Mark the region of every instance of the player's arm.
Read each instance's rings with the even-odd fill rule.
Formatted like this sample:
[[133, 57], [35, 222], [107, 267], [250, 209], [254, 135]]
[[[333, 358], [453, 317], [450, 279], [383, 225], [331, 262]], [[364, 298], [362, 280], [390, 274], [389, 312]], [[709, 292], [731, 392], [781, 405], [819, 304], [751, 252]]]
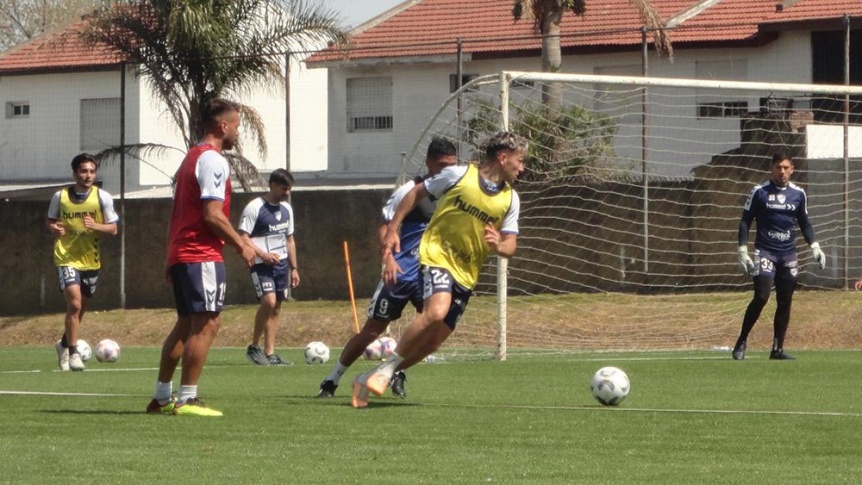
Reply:
[[261, 259], [265, 264], [272, 265], [276, 264], [280, 259], [278, 255], [273, 253], [269, 253], [256, 245], [252, 240], [248, 233], [239, 228], [238, 233], [245, 244], [253, 248], [255, 256]]
[[243, 239], [233, 228], [230, 222], [224, 214], [223, 209], [223, 201], [218, 199], [205, 199], [202, 201], [203, 207], [203, 219], [205, 223], [213, 232], [217, 236], [228, 244], [234, 247], [239, 255], [245, 260], [248, 266], [252, 266], [255, 254], [255, 246], [246, 243]]
[[423, 184], [417, 184], [408, 192], [404, 196], [397, 206], [391, 220], [387, 226], [387, 230], [383, 242], [383, 255], [385, 260], [387, 253], [391, 255], [400, 251], [400, 241], [399, 232], [401, 224], [406, 216], [413, 210], [418, 202], [429, 195]]
[[805, 240], [811, 249], [814, 257], [821, 269], [825, 269], [826, 265], [826, 257], [815, 237], [815, 232], [808, 216], [806, 199], [804, 194], [799, 209], [798, 207], [797, 220], [801, 231]]
[[105, 235], [114, 236], [118, 233], [116, 222], [110, 223], [99, 223], [94, 220], [88, 213], [83, 219], [84, 226], [89, 230], [101, 233]]
[[486, 242], [494, 253], [503, 257], [513, 257], [517, 248], [517, 233], [505, 232], [498, 231], [493, 225], [487, 224], [485, 227], [485, 233], [484, 237]]
[[65, 227], [59, 220], [59, 212], [60, 192], [56, 192], [53, 196], [50, 202], [45, 224], [48, 229], [54, 238], [59, 238], [65, 235]]
[[289, 264], [291, 268], [290, 279], [291, 288], [298, 287], [300, 280], [298, 269], [297, 256], [294, 235], [287, 236], [286, 244], [287, 242]]
[[118, 223], [119, 218], [114, 209], [113, 200], [109, 193], [98, 188], [93, 189], [98, 191], [98, 195], [102, 209], [102, 216], [104, 222], [100, 223], [96, 222], [92, 216], [88, 214], [84, 216], [83, 221], [84, 225], [88, 230], [98, 232], [104, 235], [116, 236], [118, 232]]
[[518, 222], [520, 207], [520, 199], [517, 193], [513, 192], [510, 206], [504, 217], [499, 230], [492, 224], [486, 224], [484, 238], [486, 242], [490, 247], [493, 252], [500, 256], [508, 258], [514, 256], [517, 248]]
[[744, 210], [740, 222], [738, 230], [738, 238], [737, 261], [744, 274], [749, 275], [753, 275], [755, 270], [755, 265], [748, 253], [747, 245], [751, 224], [754, 218], [753, 214], [749, 210]]

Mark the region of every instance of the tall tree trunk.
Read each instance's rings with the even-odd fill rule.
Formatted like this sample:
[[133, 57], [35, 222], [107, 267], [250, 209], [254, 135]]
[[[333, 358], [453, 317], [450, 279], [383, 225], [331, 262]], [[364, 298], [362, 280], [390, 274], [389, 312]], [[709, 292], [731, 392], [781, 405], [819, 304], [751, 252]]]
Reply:
[[[542, 20], [542, 71], [545, 72], [555, 73], [560, 71], [561, 63], [561, 52], [560, 41], [562, 16], [564, 11], [559, 4], [557, 8], [549, 9]], [[561, 83], [545, 83], [542, 88], [542, 97], [543, 103], [553, 110], [557, 110], [561, 104], [562, 90]]]

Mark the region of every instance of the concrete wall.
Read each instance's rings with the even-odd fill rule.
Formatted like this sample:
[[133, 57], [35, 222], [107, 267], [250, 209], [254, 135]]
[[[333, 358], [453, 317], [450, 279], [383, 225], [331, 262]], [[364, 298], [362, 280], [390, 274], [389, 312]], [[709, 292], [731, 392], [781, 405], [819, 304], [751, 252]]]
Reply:
[[[293, 206], [295, 211], [297, 252], [302, 281], [294, 296], [298, 300], [324, 299], [343, 300], [349, 297], [343, 253], [343, 241], [347, 240], [350, 246], [352, 271], [356, 296], [362, 299], [370, 297], [378, 283], [380, 270], [376, 234], [380, 208], [388, 198], [390, 190], [298, 191], [293, 193]], [[57, 283], [52, 259], [53, 241], [43, 224], [49, 203], [45, 202], [0, 201], [0, 219], [5, 227], [0, 237], [0, 315], [63, 311], [65, 305]], [[173, 307], [173, 301], [169, 286], [164, 281], [164, 260], [171, 206], [170, 198], [125, 201], [126, 294], [127, 308], [156, 307]], [[103, 239], [103, 264], [96, 296], [91, 303], [94, 310], [118, 308], [120, 300], [120, 237]], [[225, 248], [228, 277], [227, 304], [255, 303], [256, 299], [248, 272], [231, 248]], [[234, 196], [231, 209], [232, 221], [236, 226], [244, 204], [256, 195], [239, 193]]]

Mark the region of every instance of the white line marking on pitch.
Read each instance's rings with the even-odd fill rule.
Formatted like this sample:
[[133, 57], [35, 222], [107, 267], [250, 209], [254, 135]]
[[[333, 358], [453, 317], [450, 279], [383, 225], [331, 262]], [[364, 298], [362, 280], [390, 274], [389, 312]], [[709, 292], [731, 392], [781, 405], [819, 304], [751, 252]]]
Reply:
[[[769, 410], [721, 410], [705, 409], [701, 410], [695, 409], [662, 409], [615, 407], [573, 406], [544, 406], [522, 405], [504, 405], [499, 407], [518, 409], [537, 410], [582, 410], [606, 412], [652, 412], [656, 413], [721, 414], [737, 414], [774, 415], [811, 416], [850, 417], [862, 417], [862, 413], [827, 412], [813, 411], [791, 411]], [[452, 404], [434, 404], [435, 406], [452, 407], [468, 407], [475, 408], [490, 407], [486, 405]]]
[[[124, 372], [147, 371], [158, 371], [158, 368], [113, 368], [95, 369], [89, 368], [83, 371], [87, 373], [96, 372]], [[0, 371], [0, 374], [13, 374], [36, 373], [44, 372], [41, 370], [15, 370], [11, 371]], [[68, 372], [66, 371], [60, 371], [58, 368], [47, 372], [57, 373], [62, 372]]]
[[0, 390], [0, 395], [27, 395], [50, 396], [61, 396], [65, 397], [72, 396], [95, 397], [140, 397], [143, 395], [133, 394], [120, 394], [98, 393], [89, 393], [55, 392], [22, 391], [12, 391]]

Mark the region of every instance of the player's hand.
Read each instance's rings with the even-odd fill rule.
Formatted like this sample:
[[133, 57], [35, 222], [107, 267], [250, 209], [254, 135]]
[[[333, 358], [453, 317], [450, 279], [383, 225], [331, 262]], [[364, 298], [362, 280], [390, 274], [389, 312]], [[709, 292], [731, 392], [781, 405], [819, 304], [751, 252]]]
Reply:
[[85, 214], [83, 218], [83, 221], [84, 227], [90, 230], [95, 230], [95, 221], [91, 215], [87, 214]]
[[748, 254], [747, 246], [743, 245], [738, 247], [738, 262], [745, 275], [753, 276], [755, 271], [755, 265], [753, 261]]
[[389, 255], [384, 257], [381, 277], [385, 286], [394, 286], [397, 282], [397, 277], [398, 273], [403, 273], [403, 269], [398, 265], [391, 253]]
[[254, 261], [256, 254], [255, 247], [250, 244], [243, 244], [237, 251], [248, 267], [252, 267], [254, 265]]
[[278, 263], [281, 259], [280, 255], [276, 253], [266, 253], [265, 255], [261, 257], [265, 264], [270, 265], [274, 265]]
[[814, 242], [810, 247], [812, 251], [813, 255], [815, 259], [819, 264], [821, 270], [824, 270], [826, 266], [826, 257], [822, 250], [821, 250], [820, 246], [818, 242]]
[[857, 291], [858, 290], [862, 289], [862, 277], [861, 277], [855, 282], [854, 287]]
[[55, 238], [61, 237], [65, 235], [65, 228], [62, 222], [58, 221], [50, 225], [50, 231]]
[[400, 238], [397, 231], [393, 231], [390, 227], [387, 231], [384, 237], [382, 247], [382, 258], [385, 264], [386, 259], [400, 252]]
[[291, 284], [291, 288], [295, 288], [299, 286], [300, 282], [300, 277], [297, 269], [296, 268], [292, 268], [290, 274], [291, 281], [290, 286]]
[[497, 248], [501, 238], [500, 232], [490, 223], [489, 223], [484, 226], [484, 239], [494, 253], [497, 253]]

